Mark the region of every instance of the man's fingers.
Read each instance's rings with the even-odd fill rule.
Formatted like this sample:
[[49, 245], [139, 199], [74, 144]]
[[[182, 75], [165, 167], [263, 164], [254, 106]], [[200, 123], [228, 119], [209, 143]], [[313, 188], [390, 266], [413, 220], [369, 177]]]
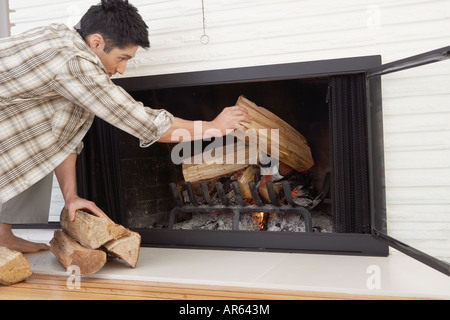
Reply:
[[241, 122], [238, 122], [236, 125], [236, 129], [234, 130], [238, 130], [242, 131], [243, 135], [244, 134], [247, 132], [247, 128], [243, 126]]
[[239, 106], [236, 106], [232, 108], [234, 108], [236, 117], [238, 117], [240, 121], [242, 121], [250, 123], [252, 120], [251, 116], [249, 114], [248, 110]]
[[72, 209], [73, 210], [69, 210], [69, 220], [72, 222], [74, 222], [76, 217], [76, 210]]
[[239, 129], [245, 130], [244, 126], [240, 123], [242, 122], [251, 123], [253, 119], [251, 117], [249, 114], [248, 110], [242, 107], [238, 106], [231, 106], [233, 107], [228, 107], [224, 109], [222, 115], [228, 119], [228, 128]]
[[73, 202], [66, 208], [69, 212], [69, 217], [70, 221], [74, 221], [76, 217], [76, 210], [83, 210], [101, 218], [105, 218], [111, 221], [112, 221], [94, 202], [79, 198], [77, 201]]

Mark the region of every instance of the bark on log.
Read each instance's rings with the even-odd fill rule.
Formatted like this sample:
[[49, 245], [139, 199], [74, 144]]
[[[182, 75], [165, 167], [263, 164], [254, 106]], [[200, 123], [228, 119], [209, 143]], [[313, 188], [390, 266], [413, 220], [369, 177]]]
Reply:
[[77, 209], [75, 221], [70, 221], [68, 211], [69, 210], [63, 209], [61, 213], [60, 222], [63, 230], [75, 240], [84, 246], [91, 249], [97, 249], [109, 241], [116, 239], [128, 234], [129, 230], [120, 225], [113, 223], [105, 218], [101, 218], [85, 212], [78, 210]]
[[[314, 164], [311, 151], [304, 136], [283, 120], [271, 112], [264, 108], [257, 105], [243, 96], [240, 96], [236, 104], [248, 110], [249, 114], [252, 118], [252, 123], [240, 122], [244, 127], [250, 130], [244, 135], [236, 130], [236, 136], [242, 139], [242, 137], [256, 135], [258, 142], [258, 148], [264, 151], [273, 157], [277, 156], [270, 151], [278, 147], [279, 153], [278, 160], [300, 172], [308, 171]], [[276, 145], [276, 139], [272, 139], [272, 132], [268, 132], [271, 129], [279, 129], [279, 143]]]
[[127, 263], [133, 268], [135, 268], [139, 257], [140, 246], [141, 242], [141, 237], [138, 233], [129, 231], [129, 233], [120, 238], [112, 240], [106, 243], [102, 248], [112, 256], [123, 260]]
[[7, 285], [11, 285], [23, 281], [31, 276], [33, 273], [31, 270], [28, 262], [21, 252], [15, 251], [2, 246], [0, 246], [0, 284]]
[[88, 275], [93, 274], [100, 270], [105, 264], [107, 260], [107, 255], [104, 251], [97, 249], [97, 250], [84, 247], [77, 242], [64, 232], [60, 230], [55, 230], [53, 239], [50, 242], [51, 247], [50, 248], [52, 252], [58, 259], [62, 266], [67, 269], [70, 266], [78, 266], [80, 270], [80, 275]]

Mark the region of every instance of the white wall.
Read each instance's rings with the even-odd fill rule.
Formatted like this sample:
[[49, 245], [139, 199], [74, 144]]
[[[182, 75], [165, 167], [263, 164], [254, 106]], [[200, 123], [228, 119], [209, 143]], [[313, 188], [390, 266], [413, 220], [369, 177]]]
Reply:
[[0, 38], [9, 37], [10, 35], [10, 30], [9, 11], [9, 5], [8, 0], [0, 0]]
[[[210, 41], [206, 46], [199, 41], [203, 33], [202, 0], [135, 0], [130, 2], [137, 6], [150, 27], [151, 49], [139, 51], [136, 58], [130, 62], [125, 76], [151, 75], [305, 61], [377, 54], [381, 54], [385, 63], [408, 56], [450, 45], [450, 0], [246, 0], [205, 0], [206, 28]], [[450, 258], [450, 85], [450, 64], [439, 65], [383, 77], [387, 202], [390, 234], [434, 255]], [[17, 26], [12, 29], [14, 34], [34, 26], [56, 21], [74, 25], [90, 5], [99, 1], [38, 1], [10, 0], [11, 8], [17, 10], [10, 18]]]

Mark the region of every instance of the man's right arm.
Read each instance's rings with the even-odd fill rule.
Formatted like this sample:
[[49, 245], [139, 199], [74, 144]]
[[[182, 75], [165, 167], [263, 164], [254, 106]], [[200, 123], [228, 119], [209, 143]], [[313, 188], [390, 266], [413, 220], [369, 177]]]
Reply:
[[[245, 129], [240, 123], [241, 121], [246, 122], [251, 122], [252, 120], [246, 109], [238, 106], [224, 108], [222, 111], [213, 121], [191, 121], [175, 117], [172, 126], [165, 132], [161, 135], [158, 141], [170, 143], [179, 141], [177, 139], [173, 140], [171, 135], [179, 129], [185, 130], [189, 133], [189, 137], [193, 140], [208, 138], [208, 130], [215, 136], [219, 135], [226, 135], [228, 130], [238, 129], [245, 130]], [[194, 127], [199, 125], [199, 128]]]

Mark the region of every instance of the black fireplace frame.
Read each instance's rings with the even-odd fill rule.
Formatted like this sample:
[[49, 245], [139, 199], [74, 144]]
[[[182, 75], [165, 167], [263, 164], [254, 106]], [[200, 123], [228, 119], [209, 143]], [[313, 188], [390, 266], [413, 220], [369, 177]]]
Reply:
[[[133, 229], [141, 234], [143, 246], [182, 248], [225, 249], [259, 251], [292, 252], [378, 256], [388, 256], [388, 245], [378, 240], [369, 233], [302, 233], [251, 231], [222, 231], [161, 229], [140, 229]], [[369, 56], [294, 63], [195, 72], [117, 79], [113, 81], [131, 94], [136, 91], [183, 87], [252, 82], [319, 78], [358, 74], [365, 74], [367, 70], [372, 69], [381, 65], [381, 56]], [[386, 221], [385, 209], [370, 212], [373, 221]], [[377, 123], [375, 130], [371, 135], [372, 139], [382, 140], [382, 123]], [[370, 168], [378, 173], [383, 166], [383, 157], [369, 163], [375, 168]], [[384, 196], [379, 197], [371, 197], [371, 202], [375, 199], [382, 202], [370, 208], [384, 208]], [[367, 106], [368, 117], [366, 121], [370, 122], [370, 111]], [[371, 86], [380, 86], [376, 81], [372, 81]], [[376, 154], [383, 155], [383, 150], [376, 150]], [[378, 229], [385, 230], [385, 226], [378, 224]], [[368, 141], [369, 150], [373, 148], [372, 142]], [[375, 147], [382, 148], [383, 144], [377, 143]], [[373, 130], [374, 124], [366, 124]], [[366, 87], [367, 92], [371, 91]]]

